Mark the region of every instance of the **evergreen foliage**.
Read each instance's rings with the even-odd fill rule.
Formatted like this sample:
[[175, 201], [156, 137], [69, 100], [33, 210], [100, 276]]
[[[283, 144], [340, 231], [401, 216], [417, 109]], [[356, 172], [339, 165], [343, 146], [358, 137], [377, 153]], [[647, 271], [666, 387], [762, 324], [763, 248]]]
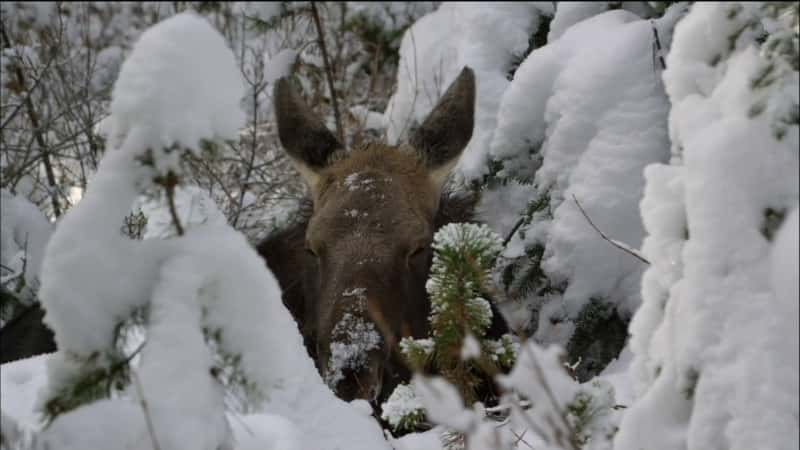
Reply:
[[395, 389], [387, 401], [386, 406], [382, 412], [382, 418], [388, 421], [388, 422], [395, 432], [412, 431], [418, 428], [424, 423], [425, 417], [424, 408], [418, 399], [412, 385], [400, 384]]
[[[463, 400], [468, 404], [484, 399], [479, 398], [478, 391], [501, 368], [511, 368], [516, 360], [518, 345], [511, 336], [505, 335], [496, 341], [485, 336], [492, 321], [492, 311], [487, 296], [493, 291], [491, 277], [495, 262], [502, 249], [502, 239], [486, 225], [455, 223], [441, 228], [434, 237], [434, 256], [429, 279], [426, 286], [431, 302], [431, 336], [426, 339], [405, 338], [400, 342], [401, 351], [410, 367], [419, 372], [433, 372], [439, 374], [457, 387]], [[410, 430], [422, 422], [421, 410], [407, 409], [404, 414], [390, 422], [396, 430]], [[394, 392], [382, 409], [393, 411], [399, 409], [393, 403], [413, 396], [408, 387], [401, 385]], [[476, 339], [479, 349], [479, 356], [465, 350], [465, 339]]]
[[[512, 151], [504, 151], [502, 158], [489, 160], [489, 172], [477, 183], [476, 189], [490, 192], [503, 190], [510, 182], [532, 187], [532, 194], [526, 206], [518, 211], [518, 220], [506, 240], [523, 242], [524, 249], [508, 257], [501, 255], [496, 265], [495, 276], [506, 297], [527, 302], [531, 305], [530, 321], [520, 331], [532, 337], [539, 327], [541, 306], [553, 298], [561, 297], [570, 283], [569, 279], [551, 277], [542, 264], [553, 249], [548, 248], [548, 239], [540, 224], [554, 221], [554, 212], [566, 201], [556, 187], [539, 181], [536, 176], [544, 161], [542, 149], [546, 141], [531, 141], [527, 139]], [[574, 324], [574, 332], [565, 344], [567, 351], [567, 359], [572, 365], [580, 361], [576, 374], [581, 381], [585, 381], [600, 373], [605, 366], [619, 354], [626, 341], [629, 316], [617, 311], [614, 306], [620, 299], [587, 299], [581, 310], [576, 313], [550, 316], [551, 322], [568, 321]], [[677, 3], [687, 6], [692, 2], [652, 2], [635, 6], [629, 2], [608, 2], [607, 9], [627, 9], [643, 18], [658, 19]], [[553, 17], [542, 15], [539, 26], [530, 37], [526, 55], [547, 44], [547, 37]], [[776, 54], [789, 54], [792, 44], [787, 41], [773, 44]], [[791, 9], [783, 4], [764, 7], [779, 10]], [[654, 68], [658, 51], [654, 40], [653, 47]], [[508, 78], [513, 82], [513, 70]]]
[[579, 387], [574, 398], [566, 407], [566, 417], [571, 426], [572, 432], [570, 439], [575, 448], [584, 448], [592, 440], [591, 448], [602, 448], [601, 442], [610, 448], [616, 428], [608, 419], [615, 406], [615, 395], [613, 386], [604, 380], [596, 379]]
[[579, 381], [587, 381], [597, 375], [612, 361], [617, 357], [624, 346], [627, 336], [627, 324], [612, 305], [600, 299], [592, 299], [575, 320], [575, 331], [567, 347], [567, 352], [571, 357], [576, 358], [577, 366], [575, 370], [575, 375]]
[[433, 355], [433, 366], [436, 371], [459, 387], [462, 397], [468, 405], [476, 400], [476, 391], [481, 381], [476, 363], [462, 360], [461, 349], [466, 336], [471, 335], [480, 341], [484, 338], [493, 316], [489, 302], [484, 298], [487, 291], [492, 265], [502, 249], [500, 238], [485, 225], [465, 224], [449, 224], [435, 234], [433, 247], [435, 252], [429, 280], [426, 286], [431, 300], [431, 313], [430, 320], [434, 344]]

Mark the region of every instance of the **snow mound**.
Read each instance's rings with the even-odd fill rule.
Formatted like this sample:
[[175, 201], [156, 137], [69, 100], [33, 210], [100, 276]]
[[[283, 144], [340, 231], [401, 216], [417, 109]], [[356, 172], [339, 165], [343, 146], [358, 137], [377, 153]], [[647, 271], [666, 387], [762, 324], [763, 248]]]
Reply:
[[541, 9], [534, 4], [505, 2], [469, 3], [450, 2], [443, 4], [435, 11], [420, 18], [406, 31], [402, 39], [396, 89], [384, 114], [384, 123], [387, 127], [387, 137], [390, 144], [395, 144], [405, 139], [412, 128], [423, 121], [450, 84], [466, 65], [474, 70], [477, 82], [474, 136], [461, 157], [457, 170], [470, 179], [480, 177], [486, 170], [486, 150], [496, 123], [496, 115], [501, 96], [509, 84], [506, 74], [514, 55], [524, 52], [528, 44], [528, 37], [538, 26]]
[[[114, 122], [111, 134], [112, 139], [118, 139], [141, 128], [148, 129], [148, 137], [142, 149], [149, 148], [155, 151], [177, 144], [198, 150], [200, 140], [219, 138], [236, 139], [246, 116], [239, 105], [244, 95], [244, 84], [233, 54], [227, 46], [223, 37], [201, 16], [186, 12], [163, 21], [142, 33], [130, 55], [123, 64], [112, 94], [111, 111]], [[160, 155], [154, 159], [160, 164], [177, 164], [177, 154], [169, 159]], [[157, 167], [159, 173], [165, 173], [171, 166]]]
[[14, 274], [6, 274], [4, 269], [2, 274], [4, 280], [9, 276], [14, 276], [22, 273], [24, 266], [24, 274], [26, 285], [31, 287], [35, 290], [38, 286], [38, 279], [45, 247], [51, 235], [53, 226], [41, 212], [38, 207], [23, 197], [14, 194], [3, 188], [0, 192], [0, 220], [2, 224], [0, 231], [0, 263], [6, 268], [13, 270]]
[[[614, 306], [622, 316], [630, 316], [640, 303], [639, 284], [645, 263], [603, 239], [579, 209], [576, 199], [595, 225], [611, 239], [637, 249], [645, 237], [638, 206], [644, 186], [643, 168], [654, 162], [666, 161], [669, 155], [667, 127], [668, 102], [653, 57], [652, 37], [654, 25], [665, 36], [677, 17], [668, 15], [653, 24], [626, 10], [614, 10], [595, 15], [568, 28], [555, 41], [533, 51], [519, 67], [499, 106], [497, 127], [491, 141], [490, 156], [504, 164], [499, 177], [524, 179], [535, 187], [509, 184], [503, 189], [528, 192], [528, 201], [535, 200], [542, 206], [530, 224], [524, 224], [511, 240], [504, 256], [510, 258], [520, 256], [523, 249], [540, 248], [543, 252], [540, 266], [549, 283], [549, 292], [530, 299], [540, 311], [536, 337], [540, 342], [557, 342], [565, 345], [573, 331], [573, 321], [592, 298]], [[521, 203], [515, 213], [526, 207]], [[513, 191], [507, 198], [520, 194]]]
[[[798, 107], [798, 71], [765, 51], [777, 32], [758, 50], [759, 4], [696, 3], [687, 17], [678, 24], [664, 79], [672, 104], [669, 121], [673, 148], [671, 166], [657, 164], [648, 168], [646, 196], [642, 202], [642, 212], [649, 235], [642, 250], [652, 263], [646, 274], [643, 289], [644, 303], [630, 326], [637, 399], [626, 412], [615, 440], [615, 450], [633, 450], [646, 446], [665, 450], [704, 449], [793, 449], [800, 443], [797, 417], [800, 412], [798, 384], [797, 261], [796, 217], [789, 213], [800, 197], [799, 140], [797, 123], [781, 126], [780, 111]], [[759, 85], [766, 67], [771, 75], [770, 83]], [[785, 231], [776, 234], [775, 224], [783, 217]]]

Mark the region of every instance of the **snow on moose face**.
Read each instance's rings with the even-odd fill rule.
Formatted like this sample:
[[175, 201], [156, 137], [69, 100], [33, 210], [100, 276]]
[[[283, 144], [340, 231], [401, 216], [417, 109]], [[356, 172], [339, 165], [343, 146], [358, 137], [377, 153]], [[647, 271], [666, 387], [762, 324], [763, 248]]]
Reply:
[[429, 305], [424, 286], [432, 258], [430, 248], [438, 204], [444, 181], [472, 136], [476, 80], [470, 68], [464, 68], [427, 118], [409, 138], [409, 145], [399, 147], [374, 144], [348, 152], [305, 104], [286, 79], [279, 80], [275, 85], [274, 98], [279, 137], [282, 145], [309, 187], [313, 202], [313, 212], [305, 231], [306, 255], [302, 263], [306, 308], [313, 316], [310, 320], [318, 368], [328, 384], [341, 398], [377, 400], [380, 395], [388, 395], [398, 378], [408, 376], [396, 352], [397, 343], [404, 336], [426, 337]]
[[406, 153], [386, 147], [371, 147], [350, 152], [347, 158], [331, 164], [323, 173], [313, 213], [306, 230], [307, 268], [306, 281], [312, 298], [316, 298], [316, 342], [319, 368], [327, 383], [343, 398], [376, 400], [380, 394], [387, 365], [391, 365], [395, 344], [403, 335], [426, 336], [427, 310], [425, 283], [429, 266], [435, 204], [432, 199], [435, 191], [428, 181], [427, 174], [413, 153]]

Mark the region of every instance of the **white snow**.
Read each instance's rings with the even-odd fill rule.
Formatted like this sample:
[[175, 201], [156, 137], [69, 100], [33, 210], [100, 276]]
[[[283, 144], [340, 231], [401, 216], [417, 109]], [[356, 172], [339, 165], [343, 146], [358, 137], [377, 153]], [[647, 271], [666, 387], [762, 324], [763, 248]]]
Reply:
[[239, 12], [240, 11], [250, 17], [256, 18], [262, 21], [268, 22], [276, 16], [280, 14], [281, 10], [281, 6], [280, 2], [251, 2], [236, 2], [233, 6], [233, 11]]
[[[792, 124], [780, 139], [775, 132], [775, 114], [798, 100], [798, 72], [781, 66], [781, 61], [767, 61], [754, 45], [758, 28], [747, 28], [761, 7], [756, 4], [697, 3], [676, 29], [664, 79], [671, 100], [670, 133], [674, 146], [671, 166], [655, 165], [646, 170], [648, 187], [641, 209], [650, 234], [642, 251], [652, 261], [643, 286], [644, 303], [631, 324], [637, 399], [625, 414], [614, 443], [617, 450], [639, 450], [643, 445], [666, 450], [725, 449], [793, 449], [800, 444], [798, 425], [797, 296], [788, 301], [774, 287], [773, 251], [781, 247], [763, 231], [767, 208], [788, 212], [798, 204], [798, 189], [798, 125]], [[754, 90], [752, 81], [768, 63], [776, 64], [776, 81], [770, 86]], [[761, 114], [753, 114], [753, 104], [764, 105]], [[796, 237], [790, 220], [784, 226]], [[789, 247], [794, 237], [782, 242]]]
[[199, 152], [199, 140], [219, 138], [236, 139], [245, 116], [238, 104], [244, 95], [244, 85], [233, 54], [220, 34], [215, 31], [205, 19], [192, 13], [182, 13], [162, 22], [142, 33], [133, 50], [123, 64], [112, 94], [111, 113], [114, 118], [111, 140], [121, 140], [126, 134], [134, 135], [144, 127], [148, 133], [138, 153], [148, 148], [161, 154], [154, 155], [158, 173], [165, 173], [170, 169], [179, 173], [177, 166], [179, 152], [165, 150], [176, 143]]
[[387, 400], [381, 406], [382, 413], [381, 417], [388, 422], [392, 427], [397, 428], [401, 421], [404, 417], [414, 413], [420, 413], [424, 411], [422, 404], [416, 395], [413, 385], [400, 384], [395, 389]]
[[[789, 214], [776, 237], [772, 250], [771, 262], [772, 266], [772, 283], [776, 298], [782, 305], [790, 316], [798, 317], [798, 307], [800, 300], [800, 287], [798, 269], [800, 254], [798, 232], [800, 217], [800, 207], [795, 206]], [[794, 332], [791, 336], [796, 336], [799, 334]]]
[[424, 407], [427, 418], [434, 423], [441, 424], [447, 427], [460, 432], [468, 432], [480, 423], [480, 418], [472, 411], [464, 408], [463, 402], [456, 388], [444, 379], [440, 377], [425, 377], [421, 375], [415, 374], [412, 380], [413, 389], [417, 397]]
[[0, 411], [0, 439], [4, 445], [3, 447], [13, 448], [12, 445], [16, 445], [24, 448], [30, 446], [24, 431], [20, 429], [15, 420], [8, 416], [2, 411]]
[[[567, 28], [559, 38], [532, 52], [520, 66], [501, 103], [490, 152], [493, 158], [503, 161], [501, 176], [531, 178], [536, 191], [528, 200], [541, 198], [548, 202], [544, 211], [537, 213], [532, 225], [524, 225], [511, 241], [503, 256], [518, 257], [524, 248], [539, 244], [545, 248], [541, 266], [552, 286], [565, 286], [563, 293], [557, 291], [545, 298], [529, 298], [540, 311], [536, 338], [542, 342], [565, 342], [571, 335], [570, 322], [592, 297], [615, 305], [622, 315], [632, 314], [640, 303], [639, 284], [645, 263], [603, 239], [588, 222], [573, 199], [573, 194], [595, 225], [611, 239], [631, 248], [638, 248], [644, 235], [638, 205], [644, 185], [643, 168], [652, 162], [665, 161], [670, 154], [666, 126], [668, 103], [652, 57], [652, 24], [623, 9], [596, 14]], [[655, 23], [658, 28], [670, 28], [676, 17], [666, 16]], [[526, 206], [522, 203], [517, 205], [514, 217]], [[529, 193], [531, 187], [519, 187]], [[565, 3], [557, 9], [569, 8]]]
[[397, 439], [389, 438], [394, 450], [443, 450], [442, 435], [445, 431], [444, 427], [438, 426], [430, 430], [424, 432], [410, 433], [403, 436]]
[[367, 108], [361, 105], [355, 105], [350, 107], [350, 111], [360, 125], [366, 130], [382, 130], [385, 128], [384, 117], [382, 113], [368, 110]]
[[236, 417], [229, 415], [229, 422], [233, 431], [235, 447], [236, 450], [260, 450], [269, 449], [292, 450], [303, 450], [299, 443], [302, 442], [300, 429], [292, 422], [281, 416], [269, 414], [256, 414]]
[[518, 430], [529, 428], [526, 424], [531, 422], [543, 425], [542, 437], [552, 442], [556, 433], [565, 431], [563, 424], [559, 423], [554, 415], [558, 411], [564, 411], [567, 404], [574, 398], [579, 386], [569, 375], [561, 363], [560, 358], [564, 350], [555, 344], [545, 348], [531, 342], [527, 342], [522, 345], [517, 362], [511, 372], [507, 375], [501, 375], [497, 377], [500, 384], [507, 389], [513, 390], [532, 402], [533, 406], [528, 411], [523, 411], [517, 408], [512, 409], [511, 424]]
[[[685, 242], [685, 234], [688, 230], [684, 202], [683, 167], [654, 164], [646, 167], [645, 174], [647, 182], [643, 199], [640, 205], [645, 226], [648, 233], [642, 246], [642, 251], [651, 263], [650, 268], [643, 274], [641, 290], [644, 301], [630, 325], [630, 347], [637, 356], [633, 361], [631, 371], [637, 395], [641, 395], [651, 383], [663, 362], [660, 357], [649, 353], [648, 347], [665, 315], [665, 310], [671, 287], [683, 276], [683, 261], [681, 255]], [[668, 339], [669, 335], [662, 332], [656, 339]]]
[[608, 2], [602, 1], [581, 2], [578, 1], [574, 2], [559, 2], [550, 25], [550, 29], [547, 37], [548, 43], [551, 43], [563, 35], [566, 30], [577, 23], [608, 10]]
[[330, 344], [330, 357], [325, 378], [326, 383], [333, 389], [344, 377], [343, 370], [348, 369], [355, 371], [363, 367], [367, 360], [367, 352], [378, 348], [383, 340], [372, 322], [368, 322], [361, 317], [346, 312], [340, 321], [336, 323], [331, 334], [333, 340]]
[[464, 338], [462, 345], [460, 356], [462, 360], [466, 361], [470, 359], [479, 357], [481, 353], [480, 345], [475, 336], [470, 333], [468, 333]]
[[587, 2], [558, 2], [548, 35], [548, 43], [551, 43], [561, 37], [568, 28], [582, 21], [611, 9], [612, 7], [626, 10], [646, 19], [653, 16], [654, 11], [649, 2], [634, 1], [622, 2], [594, 1]]
[[14, 274], [8, 274], [3, 270], [2, 277], [16, 276], [22, 273], [24, 267], [25, 284], [35, 290], [39, 283], [39, 274], [45, 246], [53, 230], [53, 226], [41, 212], [38, 207], [23, 197], [12, 193], [6, 189], [1, 189], [0, 194], [0, 219], [2, 226], [0, 230], [0, 262], [5, 267], [13, 270]]
[[634, 400], [635, 396], [631, 365], [633, 358], [633, 353], [627, 345], [621, 352], [618, 357], [610, 362], [597, 378], [607, 381], [613, 386], [615, 394], [616, 402], [624, 406], [630, 405]]
[[[110, 363], [101, 355], [114, 354], [114, 328], [137, 307], [150, 307], [146, 342], [133, 383], [123, 397], [95, 402], [61, 415], [40, 436], [43, 442], [59, 443], [61, 449], [150, 447], [151, 434], [145, 427], [140, 400], [146, 402], [155, 436], [161, 449], [215, 449], [230, 442], [231, 430], [225, 415], [223, 387], [211, 376], [212, 354], [204, 339], [204, 331], [217, 336], [214, 350], [239, 357], [238, 366], [251, 391], [245, 411], [283, 417], [265, 420], [277, 429], [264, 431], [268, 441], [296, 435], [298, 448], [380, 449], [388, 447], [376, 422], [340, 400], [324, 385], [305, 349], [297, 326], [281, 301], [278, 283], [243, 236], [223, 223], [206, 222], [187, 230], [183, 236], [132, 242], [120, 234], [120, 223], [153, 173], [136, 160], [142, 149], [151, 147], [156, 168], [176, 168], [177, 156], [158, 151], [178, 140], [185, 145], [196, 145], [200, 139], [227, 136], [244, 118], [238, 106], [240, 82], [233, 59], [216, 32], [203, 20], [191, 14], [179, 14], [146, 31], [122, 69], [112, 108], [113, 129], [122, 142], [110, 141], [103, 160], [82, 201], [63, 217], [47, 247], [42, 272], [41, 298], [47, 312], [45, 320], [54, 330], [59, 351], [48, 359], [48, 386], [41, 392], [40, 402], [47, 401], [87, 371]], [[148, 88], [182, 84], [193, 90], [189, 100], [184, 86], [156, 91], [163, 97], [154, 100]], [[164, 112], [178, 113], [182, 106], [192, 107], [192, 114], [173, 121]], [[186, 66], [194, 68], [190, 77], [175, 78]], [[144, 89], [137, 97], [128, 89], [134, 87]], [[219, 83], [207, 96], [210, 80]], [[95, 351], [102, 356], [86, 363]]]
[[[222, 226], [227, 223], [227, 219], [218, 208], [206, 191], [196, 186], [180, 186], [175, 189], [174, 202], [177, 215], [181, 224], [184, 229], [191, 229], [197, 226], [204, 225]], [[177, 232], [173, 224], [166, 198], [162, 194], [159, 198], [145, 197], [140, 197], [137, 204], [148, 219], [143, 237], [145, 239], [162, 239], [176, 236]]]
[[[464, 435], [465, 448], [472, 450], [508, 450], [520, 448], [520, 435], [525, 438], [526, 448], [553, 450], [572, 448], [564, 440], [576, 437], [586, 441], [585, 450], [610, 450], [609, 438], [619, 420], [619, 413], [612, 409], [616, 402], [614, 384], [605, 378], [599, 378], [581, 385], [569, 376], [561, 361], [563, 351], [559, 346], [542, 347], [530, 341], [524, 344], [515, 367], [508, 375], [498, 375], [497, 380], [506, 390], [497, 407], [490, 408], [492, 412], [509, 411], [508, 417], [499, 422], [486, 416], [489, 409], [478, 403], [469, 407], [464, 406], [455, 388], [442, 378], [415, 375], [412, 384], [417, 399], [424, 407], [427, 421], [439, 425], [424, 435], [400, 438], [398, 448], [420, 450], [448, 448], [428, 435], [436, 432], [446, 440], [446, 435], [455, 431]], [[583, 410], [578, 417], [568, 409], [568, 405], [575, 405]], [[578, 434], [571, 434], [576, 426], [582, 426]]]
[[34, 407], [38, 390], [47, 383], [46, 362], [49, 355], [40, 355], [35, 357], [19, 360], [2, 365], [0, 380], [0, 410], [15, 422], [20, 429], [30, 431], [39, 429], [43, 424]]
[[437, 10], [420, 18], [406, 31], [402, 39], [396, 89], [384, 114], [388, 140], [391, 145], [405, 140], [413, 124], [422, 122], [451, 83], [466, 65], [471, 67], [476, 74], [477, 94], [473, 136], [456, 169], [470, 179], [480, 176], [486, 171], [486, 150], [496, 123], [496, 115], [501, 96], [508, 85], [505, 72], [514, 54], [522, 53], [527, 47], [529, 35], [538, 27], [540, 10], [535, 4], [504, 2], [443, 2]]
[[362, 190], [369, 192], [374, 189], [373, 185], [377, 182], [382, 181], [391, 181], [388, 179], [377, 179], [367, 174], [359, 172], [355, 172], [344, 178], [343, 185], [348, 188], [348, 190], [352, 192]]
[[[441, 450], [452, 431], [465, 433], [465, 450], [564, 449], [557, 441], [578, 418], [559, 414], [580, 399], [592, 416], [580, 433], [581, 450], [790, 450], [800, 446], [800, 364], [799, 135], [795, 117], [800, 91], [797, 71], [760, 40], [762, 28], [797, 45], [798, 24], [764, 17], [762, 3], [697, 3], [672, 33], [687, 5], [673, 5], [664, 17], [650, 23], [648, 2], [435, 3], [349, 2], [346, 20], [360, 13], [389, 31], [399, 30], [424, 11], [432, 11], [408, 28], [402, 39], [396, 90], [383, 114], [352, 104], [348, 111], [365, 129], [386, 130], [390, 143], [399, 143], [428, 113], [464, 65], [474, 68], [477, 79], [476, 127], [456, 174], [471, 181], [485, 174], [487, 159], [502, 161], [505, 184], [484, 194], [480, 212], [490, 227], [446, 227], [436, 234], [436, 249], [461, 243], [466, 229], [493, 254], [516, 259], [534, 244], [545, 248], [542, 266], [553, 292], [522, 300], [509, 323], [525, 322], [532, 304], [540, 316], [535, 342], [510, 343], [518, 358], [514, 369], [497, 380], [507, 390], [496, 408], [463, 404], [455, 388], [440, 378], [414, 377], [411, 386], [400, 385], [383, 406], [383, 418], [395, 427], [403, 415], [424, 410], [433, 429], [394, 440], [380, 430], [367, 401], [342, 402], [331, 391], [346, 369], [359, 369], [382, 340], [374, 325], [363, 318], [367, 290], [355, 286], [338, 293], [351, 309], [334, 327], [329, 372], [321, 378], [307, 353], [296, 324], [282, 302], [278, 283], [244, 237], [232, 229], [205, 190], [183, 184], [176, 187], [174, 203], [186, 232], [179, 237], [155, 177], [172, 171], [186, 181], [181, 158], [185, 150], [198, 155], [203, 140], [237, 139], [245, 116], [239, 104], [245, 92], [238, 65], [224, 38], [197, 14], [180, 14], [144, 32], [120, 68], [124, 45], [114, 44], [98, 53], [94, 85], [106, 85], [119, 69], [109, 116], [97, 128], [109, 138], [104, 157], [79, 202], [54, 227], [32, 202], [32, 178], [2, 190], [0, 240], [3, 284], [22, 276], [41, 299], [60, 352], [2, 365], [0, 408], [3, 437], [23, 440], [34, 434], [36, 449], [265, 449]], [[568, 342], [575, 326], [572, 320], [591, 298], [601, 298], [633, 318], [626, 348], [596, 379], [580, 385], [568, 375], [559, 345]], [[117, 341], [116, 326], [144, 307], [150, 314], [134, 339], [145, 343], [131, 364], [134, 382], [122, 390], [61, 415], [46, 430], [37, 409], [87, 372], [131, 356], [136, 344]], [[313, 64], [314, 53], [286, 48], [271, 34], [250, 58], [265, 57], [264, 80], [269, 83], [289, 74], [298, 57]], [[54, 9], [41, 3], [5, 2], [2, 12], [44, 27], [52, 23]], [[508, 66], [522, 52], [544, 16], [553, 16], [546, 46], [532, 51], [508, 82]], [[129, 240], [120, 230], [131, 207], [141, 207], [150, 219], [143, 240]], [[278, 3], [237, 2], [232, 11], [269, 21], [282, 12]], [[501, 242], [531, 201], [544, 198], [548, 204], [502, 248]], [[371, 191], [381, 179], [355, 172], [344, 180], [344, 189]], [[631, 253], [642, 253], [649, 265], [602, 239], [576, 207], [574, 195], [600, 230]], [[122, 36], [138, 34], [125, 9], [110, 27]], [[433, 339], [402, 339], [399, 348], [433, 352]], [[482, 346], [469, 334], [461, 347], [462, 360], [478, 356]], [[465, 299], [486, 318], [492, 314], [487, 300]], [[753, 88], [768, 66], [774, 83]], [[489, 342], [486, 349], [495, 358], [507, 341]], [[486, 415], [508, 410], [511, 415], [500, 424]], [[356, 220], [367, 213], [347, 208], [340, 213]], [[662, 52], [654, 55], [654, 29], [660, 34]], [[767, 211], [780, 226], [765, 232]], [[666, 55], [668, 68], [663, 74], [657, 56]], [[88, 33], [99, 34], [97, 21], [88, 22]], [[343, 69], [351, 77], [360, 60]], [[25, 56], [36, 57], [36, 48], [25, 47]]]
[[297, 60], [298, 54], [296, 50], [287, 48], [279, 51], [268, 60], [265, 64], [264, 82], [272, 83], [280, 78], [285, 77], [291, 74], [291, 69]]
[[400, 348], [403, 353], [407, 353], [412, 346], [416, 348], [420, 349], [429, 355], [433, 352], [435, 344], [432, 338], [428, 338], [420, 339], [416, 339], [409, 337], [403, 337], [400, 342]]

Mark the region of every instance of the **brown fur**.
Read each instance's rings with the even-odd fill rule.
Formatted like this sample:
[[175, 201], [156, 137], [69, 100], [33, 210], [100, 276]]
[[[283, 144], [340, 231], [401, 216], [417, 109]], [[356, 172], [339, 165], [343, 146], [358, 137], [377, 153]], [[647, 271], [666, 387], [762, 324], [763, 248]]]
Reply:
[[[436, 229], [449, 223], [474, 221], [474, 209], [478, 196], [471, 192], [443, 192], [435, 203], [415, 156], [387, 146], [372, 146], [334, 162], [320, 187], [319, 202], [336, 198], [330, 209], [338, 213], [328, 214], [326, 208], [310, 217], [302, 217], [291, 227], [265, 239], [257, 248], [281, 284], [285, 304], [297, 321], [310, 354], [324, 376], [324, 352], [330, 344], [330, 329], [352, 303], [352, 298], [322, 295], [314, 286], [318, 281], [319, 267], [305, 247], [309, 246], [326, 257], [332, 251], [342, 262], [332, 277], [340, 280], [328, 283], [327, 291], [339, 292], [360, 287], [367, 288], [368, 314], [381, 333], [387, 346], [383, 359], [383, 372], [380, 389], [380, 400], [384, 400], [398, 382], [408, 380], [409, 374], [396, 351], [396, 343], [402, 336], [427, 337], [429, 304], [424, 288], [431, 262], [430, 242]], [[391, 174], [402, 186], [390, 183], [375, 190], [342, 196], [341, 181], [353, 173]], [[405, 283], [389, 274], [381, 274], [381, 270], [404, 272], [405, 257], [412, 242], [422, 242], [423, 250], [411, 271], [416, 272], [416, 283], [403, 293]], [[371, 220], [361, 220], [342, 214], [343, 209], [365, 211], [376, 216]], [[356, 236], [368, 231], [382, 229], [387, 242]], [[338, 393], [348, 399], [370, 394], [341, 388]], [[439, 205], [435, 212], [428, 215], [431, 202]], [[375, 262], [358, 266], [359, 257]], [[406, 203], [406, 207], [387, 207], [386, 202], [396, 205]], [[334, 243], [332, 248], [322, 247], [330, 242]], [[308, 243], [306, 236], [313, 236]]]
[[[345, 399], [362, 398], [379, 401], [386, 398], [397, 383], [408, 378], [408, 372], [400, 360], [397, 345], [402, 336], [427, 337], [430, 306], [425, 287], [432, 257], [431, 244], [435, 229], [449, 222], [470, 220], [476, 196], [441, 194], [444, 181], [472, 136], [476, 78], [466, 67], [410, 139], [411, 146], [371, 145], [348, 152], [322, 124], [285, 79], [277, 81], [274, 97], [279, 136], [282, 144], [310, 188], [313, 204], [312, 214], [298, 221], [297, 225], [266, 240], [258, 248], [284, 289], [284, 301], [297, 320], [309, 350], [321, 373], [339, 396]], [[381, 343], [353, 352], [347, 351], [354, 342], [352, 330], [369, 330]], [[356, 361], [339, 372], [342, 358], [332, 357], [336, 352], [353, 354]]]

